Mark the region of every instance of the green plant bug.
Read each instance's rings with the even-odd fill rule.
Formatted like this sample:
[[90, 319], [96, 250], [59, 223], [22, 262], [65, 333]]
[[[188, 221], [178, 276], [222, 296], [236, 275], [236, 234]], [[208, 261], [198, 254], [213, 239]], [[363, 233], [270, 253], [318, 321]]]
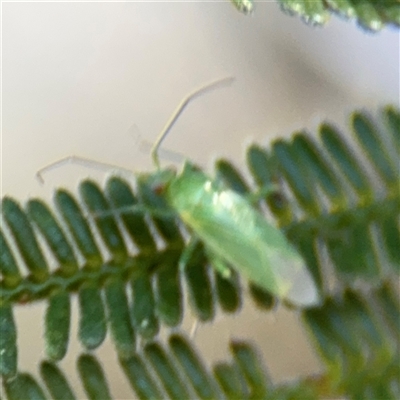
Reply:
[[[197, 241], [201, 239], [211, 263], [224, 277], [229, 278], [231, 271], [228, 265], [232, 266], [251, 282], [281, 299], [302, 308], [319, 304], [319, 293], [303, 258], [285, 237], [281, 230], [268, 223], [262, 214], [255, 208], [251, 199], [225, 187], [222, 183], [212, 179], [190, 162], [186, 161], [181, 172], [177, 173], [173, 168], [160, 168], [159, 153], [161, 144], [187, 105], [195, 98], [218, 87], [232, 83], [233, 77], [228, 77], [214, 81], [193, 92], [184, 99], [173, 114], [152, 146], [151, 155], [157, 172], [136, 175], [139, 185], [144, 185], [165, 199], [166, 206], [150, 209], [140, 205], [113, 210], [113, 212], [140, 211], [155, 215], [172, 215], [180, 218], [191, 231], [192, 239], [181, 257], [183, 267]], [[47, 170], [71, 161], [107, 168], [114, 166], [73, 156], [60, 160], [41, 169], [37, 174], [38, 178], [43, 181], [41, 174]]]
[[157, 139], [152, 149], [152, 158], [157, 169], [155, 173], [139, 175], [138, 180], [153, 188], [158, 193], [162, 192], [168, 205], [190, 229], [194, 238], [198, 238], [202, 241], [213, 264], [223, 275], [228, 277], [230, 270], [226, 265], [230, 264], [239, 272], [252, 282], [280, 298], [298, 306], [315, 306], [319, 301], [318, 291], [303, 259], [280, 230], [268, 223], [262, 214], [256, 210], [249, 199], [225, 187], [220, 183], [210, 178], [199, 169], [188, 161], [184, 162], [183, 170], [179, 173], [169, 168], [160, 169], [158, 152], [160, 145], [183, 110], [192, 99], [222, 84], [231, 83], [233, 78], [226, 78], [211, 83], [192, 93], [181, 104]]

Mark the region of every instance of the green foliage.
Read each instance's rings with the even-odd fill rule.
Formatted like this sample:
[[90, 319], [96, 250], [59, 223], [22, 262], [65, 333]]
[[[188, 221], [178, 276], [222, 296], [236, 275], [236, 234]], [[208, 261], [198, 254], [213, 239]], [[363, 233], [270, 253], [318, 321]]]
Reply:
[[[339, 298], [326, 299], [325, 304], [320, 308], [305, 310], [302, 315], [305, 325], [310, 331], [312, 337], [325, 363], [330, 386], [329, 392], [348, 396], [352, 398], [395, 399], [400, 395], [399, 386], [400, 371], [399, 344], [399, 302], [398, 295], [388, 283], [374, 290], [370, 290], [364, 295], [354, 291], [348, 290]], [[393, 327], [393, 317], [395, 322]]]
[[[211, 371], [203, 362], [197, 352], [184, 336], [175, 334], [169, 337], [166, 348], [157, 342], [145, 345], [142, 351], [126, 359], [119, 360], [122, 370], [134, 391], [139, 399], [191, 399], [195, 398], [204, 399], [259, 399], [263, 398], [288, 400], [294, 398], [293, 393], [301, 395], [304, 400], [316, 399], [315, 388], [310, 384], [299, 381], [292, 385], [280, 386], [273, 386], [253, 346], [244, 342], [230, 342], [232, 361], [216, 363]], [[93, 355], [81, 354], [77, 361], [77, 368], [87, 396], [90, 400], [112, 399], [106, 377], [98, 360]], [[40, 376], [53, 399], [76, 399], [72, 386], [57, 365], [45, 360], [40, 366]], [[40, 381], [25, 373], [19, 373], [13, 381], [4, 381], [4, 388], [9, 400], [34, 399], [46, 399]]]
[[[308, 24], [313, 25], [324, 25], [329, 19], [331, 14], [335, 14], [344, 19], [355, 19], [361, 27], [369, 31], [379, 31], [387, 25], [400, 26], [400, 4], [398, 0], [277, 0], [283, 11], [291, 15], [297, 15]], [[237, 9], [246, 15], [252, 12], [254, 7], [256, 13], [257, 4], [253, 4], [252, 0], [231, 0]]]
[[[302, 254], [324, 300], [320, 307], [298, 310], [326, 369], [320, 377], [305, 377], [295, 384], [275, 387], [264, 372], [254, 351], [245, 344], [231, 343], [234, 362], [216, 365], [210, 374], [188, 340], [179, 335], [171, 336], [166, 350], [154, 339], [162, 325], [178, 327], [183, 317], [183, 286], [187, 291], [192, 312], [202, 321], [212, 321], [217, 309], [230, 313], [238, 311], [242, 300], [240, 277], [234, 272], [232, 280], [223, 279], [212, 269], [201, 244], [196, 248], [183, 274], [179, 271], [178, 260], [186, 245], [182, 223], [171, 216], [150, 215], [146, 211], [165, 199], [141, 184], [135, 189], [120, 177], [110, 177], [103, 190], [93, 181], [83, 181], [79, 187], [79, 200], [62, 188], [54, 193], [55, 211], [41, 200], [31, 199], [24, 208], [7, 196], [2, 201], [3, 228], [0, 232], [0, 372], [4, 377], [4, 388], [8, 399], [45, 398], [44, 391], [31, 375], [17, 372], [17, 330], [13, 316], [13, 305], [42, 300], [47, 301], [44, 336], [47, 359], [41, 366], [41, 375], [52, 398], [74, 398], [68, 383], [54, 362], [61, 360], [67, 352], [70, 330], [70, 295], [77, 293], [79, 308], [79, 339], [86, 350], [92, 350], [101, 345], [109, 328], [123, 370], [138, 398], [224, 398], [281, 399], [298, 398], [307, 399], [345, 395], [351, 398], [394, 399], [400, 396], [400, 362], [399, 355], [400, 309], [397, 286], [400, 267], [400, 242], [399, 229], [400, 197], [398, 167], [400, 148], [400, 112], [392, 107], [386, 107], [376, 123], [367, 113], [355, 112], [350, 120], [356, 142], [343, 137], [335, 127], [327, 123], [320, 125], [318, 141], [303, 132], [295, 133], [290, 140], [275, 140], [267, 150], [255, 144], [247, 150], [247, 163], [254, 182], [248, 183], [230, 162], [223, 160], [216, 162], [216, 176], [240, 194], [259, 194], [272, 184], [279, 185], [279, 192], [267, 192], [258, 207], [268, 212]], [[101, 366], [93, 356], [85, 354], [78, 359], [78, 371], [88, 398], [111, 398]], [[260, 310], [270, 311], [277, 300], [270, 294], [251, 284], [249, 292]], [[146, 346], [139, 349], [137, 336], [147, 340]], [[51, 253], [53, 261], [44, 255], [46, 251]]]

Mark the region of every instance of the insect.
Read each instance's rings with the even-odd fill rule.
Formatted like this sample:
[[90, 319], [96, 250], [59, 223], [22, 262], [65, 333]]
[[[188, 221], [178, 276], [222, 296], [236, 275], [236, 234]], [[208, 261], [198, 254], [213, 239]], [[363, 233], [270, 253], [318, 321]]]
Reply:
[[[166, 200], [166, 206], [151, 210], [134, 206], [120, 211], [139, 210], [155, 214], [179, 217], [190, 230], [192, 239], [181, 257], [181, 265], [184, 266], [197, 242], [201, 241], [212, 264], [224, 277], [229, 278], [231, 274], [230, 265], [250, 281], [281, 299], [298, 306], [312, 306], [319, 303], [319, 293], [302, 257], [279, 229], [268, 223], [264, 217], [255, 207], [251, 199], [237, 193], [217, 181], [212, 179], [190, 162], [186, 161], [180, 173], [171, 168], [160, 168], [159, 153], [161, 144], [187, 105], [195, 98], [218, 87], [231, 83], [234, 79], [230, 77], [215, 81], [198, 89], [185, 98], [167, 123], [152, 147], [151, 154], [156, 169], [154, 173], [138, 174], [137, 179], [140, 184], [144, 184]], [[73, 157], [68, 157], [41, 169], [37, 175], [40, 180], [43, 172], [69, 161], [82, 162], [91, 165], [98, 164], [103, 168], [110, 165]]]
[[226, 78], [211, 83], [194, 92], [183, 101], [166, 125], [153, 146], [152, 156], [157, 172], [140, 175], [138, 179], [154, 188], [158, 193], [163, 192], [170, 210], [165, 211], [174, 211], [191, 231], [194, 244], [197, 239], [202, 241], [213, 266], [225, 277], [229, 277], [230, 273], [228, 263], [249, 280], [280, 298], [300, 306], [310, 306], [319, 303], [318, 291], [302, 257], [288, 241], [282, 232], [267, 221], [247, 198], [225, 187], [220, 183], [212, 179], [191, 163], [186, 161], [180, 174], [169, 168], [164, 169], [160, 168], [158, 152], [162, 142], [183, 110], [192, 99], [222, 84], [230, 83], [233, 78]]

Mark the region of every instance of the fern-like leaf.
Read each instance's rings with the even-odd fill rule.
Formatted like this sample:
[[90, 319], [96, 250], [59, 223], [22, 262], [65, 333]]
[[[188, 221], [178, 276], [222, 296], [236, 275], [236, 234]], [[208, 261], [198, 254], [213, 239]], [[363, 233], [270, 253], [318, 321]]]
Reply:
[[[391, 25], [400, 26], [400, 2], [396, 0], [300, 0], [277, 0], [283, 11], [291, 15], [297, 15], [306, 23], [312, 25], [324, 25], [330, 18], [330, 14], [335, 14], [344, 19], [355, 19], [361, 27], [369, 31], [378, 32], [387, 25]], [[253, 12], [254, 5], [252, 0], [231, 0], [238, 10], [246, 14]]]
[[[400, 201], [398, 162], [400, 146], [400, 112], [392, 107], [386, 107], [378, 124], [366, 113], [355, 112], [352, 117], [352, 128], [358, 146], [346, 139], [330, 124], [321, 124], [318, 141], [303, 132], [294, 134], [291, 140], [276, 140], [267, 150], [255, 144], [247, 150], [247, 162], [254, 182], [249, 184], [231, 163], [221, 159], [216, 165], [216, 176], [238, 193], [256, 194], [272, 184], [279, 185], [280, 191], [266, 194], [261, 209], [266, 205], [271, 215], [304, 257], [324, 300], [320, 307], [302, 311], [303, 320], [327, 365], [326, 374], [319, 380], [308, 379], [308, 387], [318, 386], [318, 392], [349, 394], [356, 399], [384, 394], [393, 399], [399, 394], [399, 308], [397, 288], [391, 283], [398, 279], [400, 264], [400, 246], [399, 227]], [[17, 374], [17, 332], [12, 311], [13, 305], [45, 299], [48, 304], [45, 317], [45, 340], [47, 357], [56, 362], [67, 353], [70, 327], [70, 295], [77, 292], [79, 307], [79, 339], [86, 350], [93, 350], [101, 344], [110, 328], [118, 355], [125, 369], [140, 368], [144, 361], [129, 362], [137, 356], [136, 335], [151, 340], [158, 332], [160, 325], [179, 326], [183, 313], [183, 290], [178, 261], [186, 245], [180, 221], [168, 216], [144, 215], [140, 208], [152, 209], [166, 199], [141, 185], [135, 190], [120, 177], [110, 177], [103, 191], [94, 181], [82, 181], [79, 200], [62, 188], [55, 193], [55, 211], [40, 200], [31, 199], [24, 208], [7, 196], [2, 202], [3, 228], [0, 232], [0, 373], [7, 379]], [[214, 317], [217, 304], [224, 312], [235, 312], [242, 304], [239, 277], [234, 272], [232, 281], [224, 279], [209, 268], [207, 257], [200, 243], [188, 263], [183, 275], [193, 312], [201, 321], [209, 321]], [[100, 384], [92, 386], [92, 373], [102, 381], [101, 368], [91, 356], [83, 356], [78, 366], [88, 396], [94, 398]], [[147, 362], [152, 363], [159, 380], [167, 379], [169, 359], [157, 344], [149, 345], [144, 352]], [[20, 390], [27, 390], [39, 399], [42, 392], [29, 375], [22, 374], [14, 381], [5, 381], [8, 399], [18, 398]], [[276, 299], [252, 283], [250, 293], [260, 309], [271, 310]], [[234, 390], [227, 377], [237, 374], [230, 366], [217, 368], [216, 378], [227, 394]], [[175, 398], [174, 390], [187, 391], [185, 380], [180, 386], [163, 387], [170, 397]], [[47, 372], [61, 383], [63, 377], [50, 365]]]
[[[187, 339], [183, 335], [175, 334], [169, 337], [167, 347], [158, 342], [149, 343], [138, 354], [119, 360], [121, 368], [133, 391], [139, 399], [264, 399], [268, 398], [291, 399], [294, 392], [306, 400], [316, 399], [316, 389], [306, 381], [284, 386], [276, 386], [272, 384], [256, 351], [249, 343], [233, 340], [230, 344], [232, 360], [225, 362], [219, 362], [210, 369]], [[45, 387], [52, 399], [67, 399], [72, 400], [77, 398], [70, 384], [60, 368], [52, 362], [43, 361], [40, 366], [40, 375], [44, 385], [30, 374], [19, 373], [14, 380], [3, 382], [8, 400], [35, 399], [47, 399]], [[82, 353], [77, 360], [77, 367], [82, 385], [89, 400], [112, 399], [112, 393], [100, 363], [94, 356]]]

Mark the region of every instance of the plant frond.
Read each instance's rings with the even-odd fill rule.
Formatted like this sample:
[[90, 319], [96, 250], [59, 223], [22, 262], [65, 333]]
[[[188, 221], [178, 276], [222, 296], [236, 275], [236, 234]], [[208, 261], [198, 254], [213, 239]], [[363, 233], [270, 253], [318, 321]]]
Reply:
[[353, 399], [360, 398], [383, 399], [397, 399], [400, 393], [399, 379], [400, 375], [400, 313], [399, 291], [396, 283], [386, 283], [381, 286], [364, 294], [349, 289], [339, 298], [327, 298], [321, 307], [302, 311], [302, 317], [305, 327], [309, 330], [310, 334], [327, 369], [325, 377], [329, 378], [329, 393], [344, 396], [348, 396]]
[[[352, 115], [351, 122], [355, 143], [346, 138], [332, 125], [325, 123], [320, 126], [318, 142], [304, 132], [295, 133], [290, 140], [278, 140], [272, 143], [269, 149], [264, 149], [257, 145], [250, 146], [247, 152], [248, 166], [257, 189], [279, 184], [281, 189], [264, 196], [264, 203], [290, 239], [300, 250], [307, 261], [315, 280], [323, 291], [327, 290], [323, 277], [327, 262], [325, 251], [333, 265], [337, 281], [345, 286], [357, 285], [361, 282], [378, 285], [394, 273], [398, 274], [400, 266], [400, 246], [399, 225], [400, 203], [400, 179], [398, 170], [400, 127], [400, 119], [398, 111], [388, 106], [383, 112], [380, 126], [366, 113], [356, 112]], [[216, 174], [227, 186], [243, 195], [249, 194], [252, 190], [241, 174], [227, 161], [221, 160], [216, 163]]]
[[[0, 368], [2, 375], [13, 375], [16, 370], [16, 331], [13, 321], [12, 306], [44, 299], [48, 302], [45, 318], [45, 340], [47, 357], [60, 361], [66, 354], [69, 337], [70, 315], [70, 297], [72, 293], [77, 293], [79, 308], [79, 340], [86, 349], [92, 350], [98, 347], [106, 337], [107, 329], [111, 331], [118, 353], [126, 357], [134, 353], [136, 334], [148, 340], [157, 334], [161, 323], [172, 327], [180, 324], [183, 314], [183, 284], [177, 263], [186, 244], [175, 219], [154, 217], [151, 223], [142, 212], [124, 212], [120, 215], [95, 216], [111, 209], [110, 202], [115, 209], [134, 206], [138, 203], [130, 186], [120, 178], [114, 177], [108, 181], [104, 193], [93, 181], [85, 181], [80, 184], [81, 200], [77, 200], [65, 190], [58, 190], [55, 194], [56, 214], [43, 201], [35, 199], [28, 201], [25, 212], [16, 201], [6, 197], [2, 203], [2, 212], [9, 234], [0, 233], [2, 248], [0, 269], [2, 274], [0, 310], [0, 320], [3, 324], [0, 346], [5, 350], [1, 357]], [[236, 274], [229, 280], [221, 278], [210, 267], [200, 244], [185, 267], [184, 276], [190, 302], [198, 320], [208, 321], [213, 319], [217, 302], [225, 312], [236, 312], [241, 304], [241, 293]], [[50, 250], [57, 264], [57, 268], [52, 270], [44, 254], [45, 249]], [[142, 195], [139, 204], [151, 205], [153, 200]], [[164, 240], [165, 248], [159, 249], [155, 243]], [[104, 247], [108, 253], [108, 261], [104, 255]], [[85, 259], [79, 267], [78, 258]], [[24, 276], [24, 268], [30, 273]], [[19, 258], [23, 262], [17, 266]]]
[[[374, 32], [379, 31], [387, 25], [391, 25], [400, 26], [400, 3], [396, 0], [299, 0], [276, 0], [280, 5], [282, 10], [290, 15], [294, 15], [298, 16], [306, 23], [310, 25], [324, 25], [330, 18], [331, 14], [335, 14], [344, 19], [355, 19], [362, 28]], [[258, 4], [254, 4], [253, 0], [231, 0], [237, 9], [245, 14], [250, 14]]]
[[[128, 358], [119, 359], [119, 364], [133, 392], [140, 399], [279, 399], [291, 399], [294, 392], [303, 399], [310, 400], [316, 399], [315, 388], [307, 382], [295, 382], [288, 385], [273, 385], [255, 348], [247, 342], [239, 341], [231, 341], [229, 346], [233, 358], [229, 361], [216, 363], [212, 368], [203, 361], [191, 342], [182, 335], [176, 334], [170, 336], [165, 346], [156, 341], [146, 344], [142, 351]], [[77, 398], [72, 385], [59, 367], [55, 364], [46, 360], [40, 364], [40, 379], [26, 373], [18, 373], [14, 379], [2, 382], [8, 400], [35, 399], [48, 399], [47, 391], [52, 398], [58, 400], [67, 399], [72, 400]], [[77, 368], [82, 387], [90, 400], [114, 398], [100, 361], [90, 354], [81, 354], [77, 360]]]
[[[398, 278], [400, 267], [400, 242], [399, 227], [400, 199], [398, 163], [400, 147], [400, 112], [392, 107], [385, 107], [378, 124], [367, 113], [355, 112], [351, 119], [355, 142], [344, 138], [334, 126], [325, 123], [320, 127], [318, 141], [303, 132], [295, 133], [290, 140], [277, 140], [267, 149], [254, 145], [247, 150], [247, 161], [254, 185], [249, 184], [231, 163], [221, 159], [216, 165], [216, 177], [242, 195], [263, 194], [259, 207], [267, 210], [302, 254], [318, 286], [324, 302], [320, 307], [303, 311], [303, 320], [327, 365], [329, 387], [334, 391], [357, 394], [362, 389], [358, 382], [369, 382], [365, 393], [378, 393], [388, 387], [400, 389], [394, 378], [398, 372], [398, 352], [399, 316], [398, 293], [387, 283]], [[209, 261], [201, 243], [194, 251], [182, 275], [177, 263], [186, 245], [181, 222], [170, 216], [152, 215], [142, 212], [165, 202], [164, 197], [141, 185], [135, 190], [120, 177], [110, 177], [103, 191], [94, 181], [84, 180], [79, 187], [79, 200], [62, 188], [54, 193], [55, 211], [39, 199], [31, 199], [24, 209], [13, 199], [6, 197], [1, 201], [4, 227], [0, 232], [0, 373], [8, 378], [17, 373], [17, 332], [12, 309], [15, 305], [44, 299], [48, 302], [45, 318], [45, 340], [47, 356], [54, 361], [62, 359], [67, 351], [70, 327], [70, 295], [77, 293], [79, 308], [79, 339], [86, 350], [93, 350], [101, 344], [110, 328], [118, 356], [125, 361], [137, 354], [136, 335], [150, 340], [158, 333], [160, 325], [179, 326], [183, 313], [183, 277], [193, 312], [202, 321], [212, 321], [218, 305], [224, 312], [234, 312], [241, 307], [241, 290], [236, 272], [229, 281], [209, 268]], [[275, 298], [251, 283], [250, 294], [261, 309], [272, 310]], [[263, 189], [272, 186], [279, 189], [264, 194]], [[234, 373], [229, 368], [221, 372], [221, 377]], [[24, 382], [32, 382], [32, 377], [21, 375]], [[385, 378], [388, 385], [378, 386]], [[57, 268], [51, 268], [51, 257]]]
[[[149, 342], [139, 351], [128, 357], [119, 357], [119, 364], [134, 394], [140, 399], [280, 399], [317, 399], [348, 396], [350, 398], [397, 399], [400, 393], [399, 376], [400, 372], [399, 339], [399, 329], [400, 305], [397, 292], [393, 285], [387, 283], [365, 295], [347, 289], [343, 296], [326, 298], [323, 305], [302, 311], [302, 319], [325, 365], [325, 370], [319, 375], [306, 376], [294, 381], [281, 384], [274, 384], [268, 374], [258, 351], [247, 342], [232, 340], [229, 345], [232, 356], [231, 361], [218, 362], [211, 368], [204, 362], [191, 341], [181, 334], [172, 334], [165, 345], [157, 341]], [[58, 366], [53, 361], [45, 360], [40, 365], [40, 380], [28, 374], [19, 372], [13, 379], [3, 379], [4, 390], [8, 400], [33, 399], [76, 399], [73, 386]], [[89, 399], [114, 399], [100, 360], [85, 352], [77, 358], [77, 367], [82, 387]]]

